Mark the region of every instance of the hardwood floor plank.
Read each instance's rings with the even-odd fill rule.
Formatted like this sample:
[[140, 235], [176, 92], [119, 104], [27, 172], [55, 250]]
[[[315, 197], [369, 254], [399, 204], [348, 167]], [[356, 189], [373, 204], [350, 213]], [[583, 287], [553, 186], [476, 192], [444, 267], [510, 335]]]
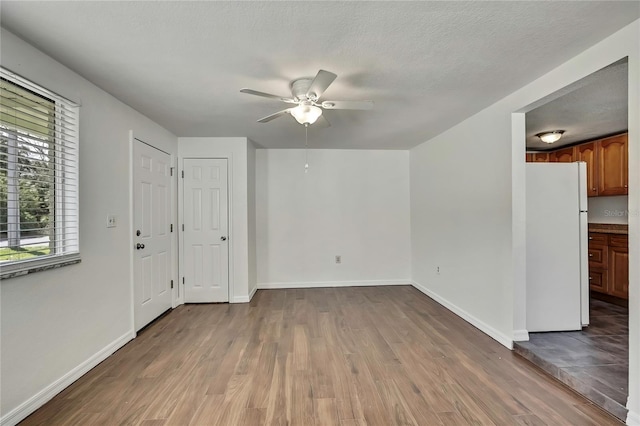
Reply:
[[539, 418], [539, 417], [534, 414], [527, 414], [523, 415], [518, 415], [513, 417], [518, 425], [529, 426], [546, 426], [548, 425]]
[[220, 425], [238, 425], [243, 417], [247, 404], [248, 399], [253, 385], [253, 375], [233, 375], [230, 380], [223, 404], [220, 408], [221, 414], [218, 420], [215, 424]]
[[268, 398], [267, 402], [265, 418], [265, 424], [274, 425], [286, 425], [290, 416], [287, 412], [287, 406], [288, 396], [285, 389], [286, 375], [286, 367], [287, 357], [277, 357], [275, 361], [272, 377], [269, 386]]
[[217, 424], [222, 413], [221, 408], [225, 399], [225, 395], [221, 394], [213, 394], [209, 395], [205, 395], [204, 399], [191, 419], [188, 424], [196, 426], [201, 425], [208, 425]]
[[314, 420], [316, 426], [338, 426], [340, 423], [337, 411], [336, 402], [334, 398], [315, 398], [314, 401]]
[[253, 371], [259, 371], [259, 374], [254, 375], [254, 388], [252, 393], [250, 394], [247, 408], [266, 408], [271, 384], [273, 380], [274, 371], [278, 350], [278, 344], [274, 342], [263, 345], [259, 356], [257, 365]]
[[353, 380], [355, 384], [357, 394], [361, 404], [365, 420], [368, 424], [375, 425], [388, 425], [393, 424], [391, 417], [392, 413], [386, 410], [384, 403], [376, 387], [375, 380], [370, 371], [363, 356], [359, 354], [350, 354], [345, 356], [350, 367]]
[[[167, 424], [189, 424], [189, 423], [205, 400], [211, 382], [211, 378], [206, 376], [201, 375], [195, 374], [190, 376], [191, 378], [187, 386], [182, 386], [178, 389], [182, 390], [180, 397], [175, 403], [175, 407], [167, 418]], [[154, 413], [145, 413], [146, 416], [152, 417]]]
[[247, 408], [242, 411], [238, 421], [238, 425], [243, 426], [259, 426], [265, 424], [266, 410], [262, 408]]
[[142, 425], [147, 426], [200, 425], [333, 425], [352, 426], [506, 424], [537, 425], [611, 425], [622, 424], [548, 376], [410, 286], [274, 290], [259, 290], [250, 304], [182, 305], [143, 330], [136, 338], [24, 420], [22, 425]]
[[331, 398], [335, 398], [334, 386], [330, 371], [329, 356], [327, 346], [324, 338], [313, 338], [310, 347], [310, 371], [311, 383], [313, 390], [314, 398], [320, 398], [324, 399]]
[[474, 423], [469, 423], [457, 410], [452, 412], [446, 412], [438, 413], [437, 415], [442, 425], [447, 426], [462, 426], [476, 424]]
[[307, 327], [304, 325], [294, 325], [293, 348], [293, 360], [295, 369], [299, 371], [308, 371], [310, 366], [309, 341], [309, 333]]

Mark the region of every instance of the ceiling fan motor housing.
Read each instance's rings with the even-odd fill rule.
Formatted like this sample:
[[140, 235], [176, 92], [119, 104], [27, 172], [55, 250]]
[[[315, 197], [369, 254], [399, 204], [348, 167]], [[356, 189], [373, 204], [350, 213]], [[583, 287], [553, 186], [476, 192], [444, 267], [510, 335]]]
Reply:
[[315, 94], [311, 94], [311, 96], [307, 96], [307, 93], [313, 80], [312, 78], [303, 78], [292, 81], [290, 86], [293, 97], [298, 101], [313, 100], [317, 100], [317, 96]]

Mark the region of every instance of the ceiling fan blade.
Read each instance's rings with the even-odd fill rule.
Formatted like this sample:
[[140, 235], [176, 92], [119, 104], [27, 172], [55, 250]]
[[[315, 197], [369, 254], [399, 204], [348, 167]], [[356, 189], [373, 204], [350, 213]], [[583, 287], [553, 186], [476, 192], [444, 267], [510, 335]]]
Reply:
[[372, 110], [374, 105], [373, 101], [365, 100], [367, 101], [326, 101], [322, 102], [321, 106], [325, 109], [334, 109], [357, 110]]
[[263, 123], [265, 123], [273, 120], [277, 118], [290, 113], [290, 109], [286, 109], [267, 116], [262, 118], [258, 120], [258, 122]]
[[319, 116], [315, 123], [312, 126], [316, 127], [321, 128], [331, 127], [331, 125], [324, 115], [320, 115], [322, 116]]
[[242, 93], [244, 93], [258, 96], [275, 99], [285, 102], [290, 103], [296, 103], [293, 99], [267, 93], [253, 90], [251, 89], [244, 88], [239, 91]]
[[333, 73], [323, 70], [319, 70], [319, 71], [311, 83], [307, 92], [307, 96], [311, 96], [315, 95], [315, 99], [320, 98], [322, 94], [337, 77], [337, 75]]

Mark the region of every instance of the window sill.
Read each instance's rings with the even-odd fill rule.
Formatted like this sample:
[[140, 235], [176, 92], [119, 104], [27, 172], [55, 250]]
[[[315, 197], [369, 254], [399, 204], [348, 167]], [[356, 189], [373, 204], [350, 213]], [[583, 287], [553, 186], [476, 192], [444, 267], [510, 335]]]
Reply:
[[35, 259], [4, 266], [0, 266], [0, 280], [12, 278], [46, 270], [55, 269], [66, 266], [76, 264], [81, 262], [80, 254], [78, 253], [61, 256], [56, 256], [40, 259]]

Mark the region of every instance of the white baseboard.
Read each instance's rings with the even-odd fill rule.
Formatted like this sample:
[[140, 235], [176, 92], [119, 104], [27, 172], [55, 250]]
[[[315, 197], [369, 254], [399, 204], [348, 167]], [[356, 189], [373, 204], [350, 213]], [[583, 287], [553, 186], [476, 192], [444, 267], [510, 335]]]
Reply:
[[475, 317], [461, 308], [429, 290], [429, 289], [413, 281], [412, 285], [417, 289], [457, 315], [469, 323], [494, 339], [509, 349], [513, 349], [513, 342], [511, 338]]
[[405, 285], [412, 285], [411, 281], [407, 279], [397, 279], [395, 280], [373, 280], [351, 281], [335, 281], [313, 282], [280, 282], [258, 283], [257, 289], [281, 289], [304, 288], [344, 287], [378, 286]]
[[640, 425], [640, 413], [634, 412], [630, 410], [629, 410], [627, 415], [626, 424], [627, 425], [637, 426]]
[[0, 418], [0, 425], [5, 426], [14, 426], [24, 419], [59, 393], [127, 343], [133, 339], [136, 335], [134, 331], [130, 331], [125, 334], [111, 343], [82, 363], [54, 382], [52, 383], [8, 413]]
[[529, 341], [529, 334], [527, 330], [514, 330], [513, 333], [513, 340], [516, 341]]
[[230, 300], [230, 303], [249, 303], [255, 294], [258, 288], [256, 286], [250, 293], [248, 296], [237, 296]]

